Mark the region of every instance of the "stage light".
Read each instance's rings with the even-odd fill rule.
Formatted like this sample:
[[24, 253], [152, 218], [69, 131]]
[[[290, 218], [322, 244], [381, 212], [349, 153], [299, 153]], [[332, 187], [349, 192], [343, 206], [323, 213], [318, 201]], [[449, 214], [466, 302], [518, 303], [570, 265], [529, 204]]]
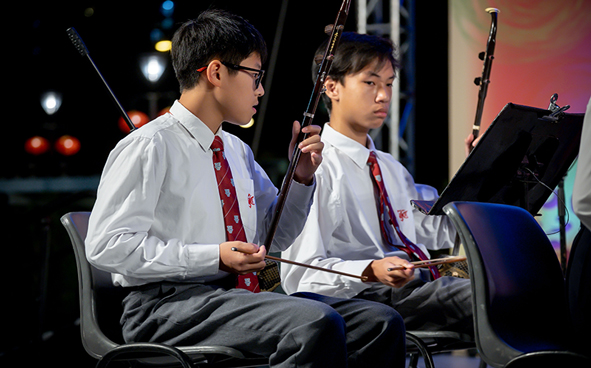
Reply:
[[[135, 127], [138, 128], [144, 125], [150, 121], [148, 115], [143, 112], [135, 110], [130, 110], [132, 111], [127, 112], [128, 115]], [[122, 116], [118, 120], [118, 126], [121, 131], [125, 133], [129, 133], [130, 129]]]
[[80, 141], [75, 137], [69, 135], [65, 135], [60, 137], [55, 144], [55, 148], [57, 152], [61, 154], [66, 156], [70, 156], [76, 154], [80, 150], [81, 146]]
[[61, 93], [54, 91], [47, 91], [41, 95], [41, 104], [43, 109], [48, 115], [52, 115], [58, 111], [61, 106], [62, 102], [62, 97]]
[[44, 153], [48, 151], [50, 147], [49, 141], [45, 138], [41, 136], [34, 136], [30, 138], [25, 142], [25, 151], [33, 155], [39, 155]]
[[160, 40], [162, 41], [158, 41], [155, 45], [155, 49], [160, 52], [167, 52], [171, 50], [171, 41], [169, 40]]
[[166, 67], [166, 58], [163, 54], [154, 53], [152, 54], [148, 54], [141, 56], [139, 61], [141, 70], [145, 78], [150, 82], [155, 83], [159, 80], [163, 73]]

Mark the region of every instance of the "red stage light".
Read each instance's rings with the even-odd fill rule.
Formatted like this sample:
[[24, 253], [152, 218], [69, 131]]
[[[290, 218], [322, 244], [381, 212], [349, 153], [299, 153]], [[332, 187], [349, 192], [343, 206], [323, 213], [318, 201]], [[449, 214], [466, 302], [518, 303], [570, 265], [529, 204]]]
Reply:
[[[150, 121], [148, 115], [140, 111], [132, 110], [127, 113], [133, 124], [138, 128], [144, 125]], [[125, 133], [129, 133], [130, 130], [128, 126], [123, 117], [119, 117], [118, 123], [119, 129]]]
[[25, 142], [25, 151], [33, 155], [39, 155], [44, 153], [48, 151], [50, 147], [49, 141], [45, 138], [40, 136], [34, 136], [30, 138]]
[[68, 156], [74, 155], [80, 150], [81, 146], [80, 141], [76, 138], [72, 136], [68, 135], [63, 135], [65, 136], [60, 137], [56, 143], [55, 142], [55, 147], [56, 151], [63, 155]]

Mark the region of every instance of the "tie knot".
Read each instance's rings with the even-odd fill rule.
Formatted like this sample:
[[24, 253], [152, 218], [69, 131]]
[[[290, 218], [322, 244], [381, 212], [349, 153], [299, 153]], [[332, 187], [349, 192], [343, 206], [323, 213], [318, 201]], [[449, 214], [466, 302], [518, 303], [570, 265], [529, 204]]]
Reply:
[[211, 148], [214, 152], [223, 151], [223, 142], [220, 136], [215, 136], [214, 140], [211, 145]]
[[370, 152], [367, 163], [370, 165], [378, 164], [377, 163], [377, 157], [374, 151], [370, 151]]

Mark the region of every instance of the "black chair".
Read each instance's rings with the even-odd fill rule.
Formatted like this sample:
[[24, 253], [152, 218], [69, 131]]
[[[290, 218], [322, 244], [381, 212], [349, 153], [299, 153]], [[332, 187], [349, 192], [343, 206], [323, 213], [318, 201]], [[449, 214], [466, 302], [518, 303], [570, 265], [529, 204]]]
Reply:
[[569, 303], [570, 315], [574, 325], [575, 335], [581, 337], [576, 341], [580, 350], [586, 355], [591, 356], [591, 352], [588, 348], [591, 344], [591, 238], [591, 231], [581, 223], [581, 228], [573, 241], [568, 260], [568, 265], [566, 275], [566, 284]]
[[112, 361], [119, 360], [134, 362], [140, 365], [163, 366], [202, 367], [253, 367], [268, 366], [268, 358], [258, 357], [248, 357], [243, 353], [233, 348], [221, 346], [197, 346], [177, 347], [154, 343], [124, 343], [119, 322], [122, 311], [121, 302], [125, 293], [124, 288], [113, 286], [110, 273], [99, 270], [89, 264], [86, 258], [84, 245], [90, 212], [70, 212], [61, 217], [61, 221], [69, 235], [75, 252], [78, 273], [80, 310], [80, 323], [82, 343], [87, 353], [98, 360], [97, 367], [104, 367]]
[[451, 331], [411, 331], [406, 332], [406, 342], [407, 355], [409, 358], [409, 368], [417, 368], [419, 360], [422, 356], [425, 368], [435, 368], [433, 355], [450, 352], [456, 350], [461, 350], [472, 349], [476, 346], [473, 338], [469, 335]]
[[591, 360], [573, 350], [573, 329], [570, 321], [564, 280], [558, 259], [547, 237], [535, 219], [526, 211], [518, 207], [491, 203], [451, 202], [444, 207], [444, 211], [456, 227], [466, 251], [472, 284], [476, 344], [481, 357], [487, 364], [496, 367], [572, 366], [591, 367]]
[[[406, 334], [406, 342], [407, 355], [409, 358], [408, 368], [418, 368], [419, 360], [422, 356], [425, 368], [435, 368], [433, 355], [438, 354], [447, 353], [458, 350], [475, 350], [476, 345], [473, 337], [467, 334], [451, 331], [431, 331], [409, 330]], [[452, 255], [457, 256], [461, 247], [460, 237], [456, 237], [456, 241], [453, 250]], [[480, 360], [480, 368], [486, 367], [486, 363]], [[468, 273], [462, 266], [461, 274]]]

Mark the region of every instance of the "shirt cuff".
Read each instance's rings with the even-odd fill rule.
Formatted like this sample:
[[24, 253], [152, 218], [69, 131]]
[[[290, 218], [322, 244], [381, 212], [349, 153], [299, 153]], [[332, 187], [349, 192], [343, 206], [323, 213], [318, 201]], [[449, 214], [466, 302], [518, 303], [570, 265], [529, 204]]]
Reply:
[[219, 270], [219, 256], [220, 258], [219, 244], [188, 244], [186, 253], [187, 259], [187, 272], [185, 277], [188, 278], [211, 276], [218, 274]]
[[[349, 260], [344, 262], [335, 264], [332, 268], [337, 271], [339, 271], [355, 275], [361, 275], [367, 267], [373, 260]], [[351, 281], [359, 282], [359, 279], [345, 276], [344, 277]]]
[[310, 185], [306, 185], [293, 180], [289, 191], [288, 196], [290, 200], [296, 201], [296, 203], [307, 203], [312, 197], [314, 193], [316, 186], [316, 182], [315, 177]]

